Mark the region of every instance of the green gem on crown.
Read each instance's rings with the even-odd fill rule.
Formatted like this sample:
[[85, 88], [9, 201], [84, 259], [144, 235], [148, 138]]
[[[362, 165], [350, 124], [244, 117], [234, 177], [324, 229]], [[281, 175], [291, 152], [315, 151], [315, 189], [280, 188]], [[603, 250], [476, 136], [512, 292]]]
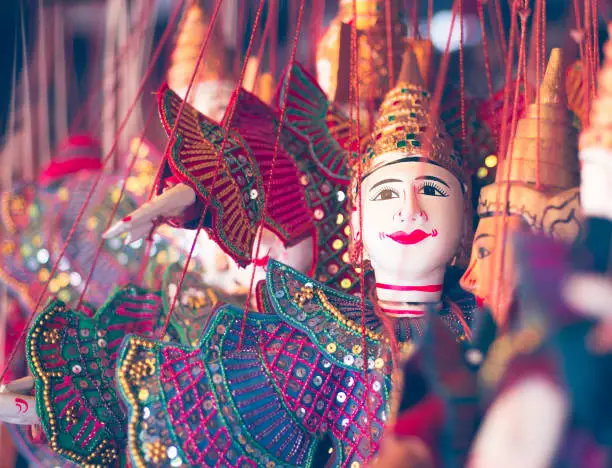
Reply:
[[407, 141], [405, 140], [401, 140], [397, 142], [396, 147], [399, 148], [403, 148], [407, 146]]
[[388, 121], [390, 122], [395, 120], [397, 118], [393, 115], [391, 115], [388, 117]]

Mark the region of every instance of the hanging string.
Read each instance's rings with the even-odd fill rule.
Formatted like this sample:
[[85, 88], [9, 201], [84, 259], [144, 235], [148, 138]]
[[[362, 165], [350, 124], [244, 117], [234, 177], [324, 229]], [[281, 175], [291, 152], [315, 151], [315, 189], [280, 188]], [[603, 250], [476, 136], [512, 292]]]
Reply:
[[590, 118], [590, 109], [592, 100], [592, 96], [590, 95], [591, 87], [589, 81], [590, 80], [586, 57], [585, 36], [585, 32], [582, 26], [579, 0], [573, 0], [573, 6], [577, 36], [575, 38], [577, 42], [579, 50], [580, 60], [582, 65], [583, 79], [583, 86], [585, 93], [585, 100], [586, 110], [583, 125], [587, 125]]
[[269, 70], [272, 75], [276, 77], [277, 71], [277, 61], [278, 39], [279, 11], [279, 0], [271, 0], [270, 7], [274, 20], [272, 24], [271, 30], [270, 41], [271, 45], [269, 53]]
[[[546, 49], [542, 50], [543, 42], [541, 32], [543, 18], [542, 13], [545, 15], [545, 9], [544, 0], [536, 0], [538, 8], [536, 11], [535, 24], [535, 28], [537, 37], [536, 46], [536, 105], [537, 111], [536, 140], [536, 190], [540, 191], [540, 185], [541, 181], [540, 177], [541, 163], [540, 165], [541, 142], [541, 126], [540, 117], [541, 111], [540, 107], [541, 101], [541, 92], [540, 87], [542, 70], [542, 56], [546, 54]], [[527, 105], [531, 100], [526, 100]]]
[[266, 48], [266, 44], [268, 44], [268, 49], [274, 48], [274, 45], [268, 43], [268, 39], [272, 24], [276, 19], [273, 15], [269, 5], [266, 21], [262, 35], [256, 61], [256, 69], [254, 73], [253, 87], [252, 89], [253, 93], [257, 88], [257, 84], [258, 84], [261, 73], [263, 55]]
[[[506, 35], [505, 30], [500, 3], [500, 0], [495, 0], [492, 6], [495, 12], [497, 23], [498, 38], [502, 53], [502, 57], [508, 57], [508, 46], [506, 40]], [[510, 42], [515, 41], [511, 34]]]
[[17, 46], [18, 42], [17, 37], [17, 31], [15, 31], [13, 53], [13, 65], [11, 81], [11, 95], [9, 111], [9, 117], [5, 141], [9, 144], [5, 146], [3, 153], [5, 156], [8, 150], [9, 157], [4, 156], [4, 162], [2, 170], [2, 190], [11, 191], [12, 187], [14, 163], [14, 159], [20, 152], [19, 148], [11, 147], [6, 147], [11, 144], [19, 146], [20, 140], [15, 138], [16, 132], [16, 106], [17, 84], [17, 61], [18, 51]]
[[434, 135], [436, 125], [432, 125], [436, 122], [440, 115], [440, 107], [446, 79], [450, 57], [450, 50], [451, 40], [454, 30], [457, 15], [459, 8], [459, 2], [462, 0], [455, 0], [453, 3], [450, 29], [445, 48], [440, 63], [433, 94], [431, 100], [429, 112], [429, 117], [431, 124], [427, 126], [427, 132], [424, 141], [429, 142], [433, 141], [433, 133]]
[[484, 0], [477, 0], [478, 13], [480, 22], [484, 58], [487, 83], [489, 94], [489, 99], [492, 101], [494, 97], [490, 63], [490, 58], [488, 48], [488, 43], [485, 22], [483, 3]]
[[[294, 38], [291, 47], [291, 53], [284, 85], [282, 101], [280, 105], [279, 125], [276, 137], [273, 153], [273, 159], [264, 190], [264, 201], [268, 199], [273, 180], [272, 177], [276, 163], [280, 144], [280, 140], [285, 122], [288, 94], [288, 90], [290, 83], [296, 56], [298, 42], [302, 24], [305, 0], [300, 0]], [[256, 268], [252, 268], [251, 277], [244, 309], [238, 346], [238, 349], [242, 349], [242, 345], [244, 337], [246, 319], [251, 298]], [[263, 235], [259, 235], [257, 239], [257, 243], [255, 251], [255, 258], [259, 258], [261, 243]], [[264, 226], [265, 212], [266, 208], [264, 203], [264, 213], [258, 227], [258, 232], [262, 232]]]
[[325, 0], [313, 0], [313, 7], [310, 16], [310, 29], [311, 33], [310, 42], [312, 45], [309, 49], [308, 61], [307, 66], [310, 71], [316, 70], [316, 58], [317, 44], [322, 34], [322, 27], [324, 23], [325, 15]]
[[233, 68], [233, 72], [234, 76], [239, 75], [241, 68], [241, 56], [243, 40], [243, 35], [245, 31], [246, 25], [246, 17], [247, 5], [243, 4], [241, 7], [237, 1], [236, 6], [238, 16], [237, 21], [236, 33], [235, 42], [235, 52]]
[[23, 131], [21, 135], [24, 141], [24, 152], [22, 155], [23, 166], [22, 167], [23, 173], [22, 175], [26, 181], [30, 182], [34, 180], [34, 173], [33, 160], [34, 154], [33, 141], [34, 137], [33, 128], [32, 105], [30, 91], [29, 62], [28, 63], [27, 43], [25, 33], [25, 24], [23, 6], [20, 11], [21, 36], [22, 44], [23, 82], [22, 80], [23, 92], [23, 106], [24, 112]]
[[467, 154], [467, 141], [466, 118], [465, 86], [464, 43], [464, 22], [465, 22], [463, 6], [463, 0], [459, 0], [460, 35], [459, 51], [460, 73], [460, 101], [461, 123], [462, 151], [464, 158]]
[[593, 34], [594, 65], [595, 70], [594, 75], [596, 76], [600, 69], [601, 63], [601, 59], [599, 51], [599, 38], [598, 15], [598, 0], [592, 0], [593, 2], [592, 8]]
[[45, 20], [43, 0], [38, 0], [38, 45], [36, 53], [37, 54], [38, 74], [37, 80], [38, 84], [38, 93], [37, 106], [38, 116], [38, 130], [40, 145], [38, 152], [40, 156], [40, 163], [44, 165], [49, 161], [51, 154], [51, 148], [49, 122], [49, 113], [48, 90], [49, 80], [47, 70], [48, 63], [46, 49], [47, 31], [45, 25]]
[[[526, 4], [526, 0], [520, 12], [521, 32], [520, 36], [518, 60], [518, 74], [517, 83], [526, 78], [520, 76], [523, 68], [523, 63], [526, 59], [526, 37], [527, 21], [529, 14]], [[505, 256], [508, 230], [507, 224], [508, 210], [504, 209], [502, 213], [501, 221], [502, 225], [501, 242], [501, 254], [499, 260], [499, 267], [496, 271], [494, 270], [496, 284], [502, 284], [505, 265]], [[509, 143], [507, 153], [505, 153], [507, 159], [506, 168], [508, 175], [501, 180], [509, 180], [511, 167], [514, 135], [518, 116], [518, 110], [519, 86], [515, 86], [512, 121], [512, 137]], [[504, 195], [503, 200], [508, 200], [510, 195], [511, 183], [506, 183], [504, 188], [501, 183], [497, 190], [497, 199], [499, 200], [503, 189]], [[501, 291], [498, 287], [495, 292], [494, 304], [499, 304]], [[517, 5], [520, 0], [515, 0], [512, 7], [514, 14], [517, 15]], [[501, 325], [504, 330], [507, 325], [507, 320], [503, 316]], [[497, 265], [495, 264], [491, 266], [493, 270]], [[498, 177], [503, 171], [498, 171]]]
[[[165, 321], [161, 329], [159, 336], [161, 338], [166, 334], [176, 303], [178, 295], [181, 290], [197, 241], [200, 232], [212, 197], [208, 197], [205, 202], [202, 211], [196, 230], [193, 242], [177, 285], [177, 292], [174, 296]], [[232, 99], [228, 108], [227, 116], [224, 127], [224, 137], [220, 148], [217, 155], [217, 162], [212, 180], [211, 194], [213, 193], [221, 165], [221, 161], [228, 141], [232, 121], [237, 104], [237, 99]], [[258, 28], [265, 0], [260, 0], [248, 46], [238, 81], [235, 90], [235, 94], [241, 89], [254, 42], [256, 30]], [[217, 0], [217, 2], [205, 40], [202, 45], [196, 66], [196, 71], [198, 67], [206, 46], [223, 0]], [[171, 147], [176, 137], [176, 132], [186, 100], [185, 98], [178, 110], [175, 125], [171, 133], [168, 144], [164, 153], [167, 154]], [[195, 77], [195, 72], [190, 81], [188, 92], [194, 81]]]
[[[350, 113], [355, 115], [355, 119], [351, 114], [351, 125], [350, 129], [352, 145], [351, 152], [355, 153], [358, 166], [357, 182], [358, 186], [359, 220], [359, 232], [363, 238], [363, 223], [361, 182], [363, 170], [360, 154], [361, 148], [360, 99], [359, 56], [357, 26], [357, 0], [353, 0], [352, 4], [351, 47], [350, 63], [351, 73], [351, 82], [348, 89], [352, 89], [352, 93], [349, 97], [349, 105]], [[363, 373], [365, 385], [364, 397], [367, 422], [366, 428], [369, 453], [372, 447], [372, 420], [368, 395], [371, 391], [368, 376], [368, 361], [366, 331], [366, 301], [365, 268], [363, 250], [363, 244], [360, 244], [361, 251], [358, 255], [360, 265], [359, 272], [360, 283], [361, 335], [361, 342], [363, 365]], [[389, 90], [396, 84], [393, 72], [390, 13], [390, 4], [388, 0], [386, 5], [387, 37], [389, 51], [390, 77]], [[369, 454], [365, 458], [369, 460]]]
[[[139, 157], [138, 154], [141, 146], [143, 142], [144, 136], [149, 128], [155, 113], [155, 108], [153, 107], [149, 112], [148, 116], [143, 129], [138, 139], [138, 144], [133, 153], [125, 174], [117, 200], [114, 202], [113, 207], [107, 221], [104, 231], [108, 230], [112, 224], [126, 190], [129, 178], [133, 171], [135, 164]], [[105, 242], [106, 242], [104, 238], [100, 238], [90, 268], [77, 304], [77, 310], [80, 310], [89, 285], [94, 273]]]
[[[510, 89], [513, 84], [517, 87], [520, 86], [520, 81], [517, 77], [516, 84], [512, 80], [512, 67], [513, 63], [515, 38], [517, 25], [517, 4], [518, 0], [514, 0], [511, 9], [510, 45], [506, 62], [506, 71], [504, 91], [504, 98], [502, 114], [499, 160], [502, 161], [505, 157], [507, 153], [508, 133], [508, 116], [510, 109], [509, 110]], [[496, 176], [496, 179], [501, 180], [502, 175], [498, 169]]]
[[[103, 175], [103, 171], [101, 170], [96, 176], [81, 208], [78, 213], [74, 223], [67, 236], [57, 258], [28, 318], [20, 335], [8, 359], [0, 378], [0, 382], [3, 382], [9, 367], [15, 358], [17, 352], [42, 304], [43, 299], [47, 293], [49, 285], [55, 274], [70, 242], [75, 233], [80, 222]], [[144, 75], [136, 97], [118, 130], [118, 134], [110, 150], [102, 160], [102, 168], [109, 162], [120, 136], [144, 89], [146, 83], [150, 76], [168, 38], [172, 30], [170, 26], [174, 24], [178, 16], [182, 2], [178, 2], [177, 7], [173, 13], [169, 22], [169, 26], [164, 33], [152, 57], [150, 65]]]
[[[387, 62], [389, 81], [389, 90], [393, 87], [395, 83], [395, 70], [393, 56], [392, 28], [391, 13], [391, 0], [385, 0], [385, 16], [386, 34], [387, 56]], [[354, 6], [354, 16], [353, 20], [355, 23], [355, 29], [356, 27], [357, 17], [355, 0], [353, 0]]]
[[68, 135], [68, 108], [67, 91], [66, 68], [64, 28], [63, 4], [58, 2], [52, 6], [54, 33], [54, 49], [55, 59], [53, 64], [54, 74], [54, 123], [56, 141], [61, 141]]

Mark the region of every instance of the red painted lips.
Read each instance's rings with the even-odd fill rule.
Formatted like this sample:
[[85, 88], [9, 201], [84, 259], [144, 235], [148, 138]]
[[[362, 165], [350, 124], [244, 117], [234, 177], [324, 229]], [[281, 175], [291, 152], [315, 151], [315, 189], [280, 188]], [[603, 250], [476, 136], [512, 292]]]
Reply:
[[420, 242], [429, 237], [434, 237], [439, 233], [435, 229], [430, 233], [417, 229], [409, 233], [402, 231], [398, 231], [394, 233], [385, 235], [389, 238], [400, 244], [405, 245], [411, 245], [416, 244]]

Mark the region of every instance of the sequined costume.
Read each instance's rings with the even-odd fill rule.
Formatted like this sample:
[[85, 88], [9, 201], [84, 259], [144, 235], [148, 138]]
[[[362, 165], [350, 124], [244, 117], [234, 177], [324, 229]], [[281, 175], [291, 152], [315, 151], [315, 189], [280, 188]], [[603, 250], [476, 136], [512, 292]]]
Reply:
[[[240, 307], [218, 304], [208, 319], [196, 346], [150, 339], [164, 309], [158, 293], [127, 286], [119, 291], [92, 317], [66, 308], [60, 301], [53, 302], [37, 320], [28, 337], [29, 363], [36, 380], [39, 417], [53, 449], [81, 463], [115, 464], [122, 459], [126, 445], [134, 466], [311, 466], [322, 437], [330, 438], [335, 449], [334, 466], [362, 466], [377, 450], [388, 415], [393, 363], [391, 341], [370, 301], [337, 290], [270, 259], [266, 281], [258, 284], [258, 312], [247, 313]], [[324, 131], [318, 140], [285, 123], [277, 146], [268, 136], [278, 133], [277, 114], [251, 95], [241, 90], [232, 97], [239, 102], [227, 136], [222, 128], [186, 104], [162, 177], [189, 184], [199, 197], [193, 209], [175, 223], [193, 227], [202, 215], [209, 234], [238, 262], [249, 262], [258, 224], [262, 223], [287, 243], [316, 232], [307, 198], [301, 187], [295, 161], [312, 156], [320, 148], [334, 148], [338, 155], [348, 156], [333, 139], [326, 143]], [[457, 274], [450, 270], [439, 315], [459, 340], [464, 341], [474, 306], [473, 297], [457, 287]], [[423, 318], [405, 318], [396, 320], [394, 334], [401, 342], [411, 343], [423, 333]], [[166, 87], [158, 93], [163, 125], [173, 129], [180, 100]], [[462, 164], [458, 155], [441, 154], [440, 163], [460, 172]], [[113, 374], [116, 370], [118, 388], [128, 408], [127, 413], [118, 399]], [[426, 134], [416, 129], [410, 143], [415, 147]], [[119, 350], [118, 335], [134, 331]], [[448, 144], [449, 138], [440, 132], [433, 137]], [[271, 170], [274, 183], [267, 191], [267, 177]], [[97, 357], [102, 351], [107, 361], [100, 367]], [[226, 144], [220, 161], [217, 156], [225, 139]], [[365, 337], [360, 326], [365, 315]], [[189, 290], [202, 290], [192, 283]], [[209, 210], [201, 214], [210, 199]], [[107, 412], [98, 404], [104, 400]]]
[[[27, 319], [32, 312], [53, 266], [91, 187], [91, 182], [101, 168], [99, 145], [88, 136], [72, 136], [60, 146], [52, 163], [42, 170], [38, 184], [23, 185], [1, 195], [3, 202], [1, 234], [2, 252], [0, 259], [0, 275], [9, 292], [11, 303], [7, 344], [7, 355], [13, 349]], [[120, 176], [110, 175], [102, 179], [59, 264], [59, 273], [51, 282], [42, 304], [53, 295], [68, 303], [75, 303], [81, 295], [109, 213], [117, 202], [122, 182]], [[144, 246], [126, 247], [120, 239], [112, 239], [104, 243], [96, 269], [93, 273], [87, 290], [85, 307], [93, 309], [103, 303], [115, 286], [135, 277], [141, 267]], [[155, 165], [160, 163], [155, 151], [149, 144], [135, 139], [132, 143], [132, 153], [126, 157], [137, 156], [135, 171], [128, 177], [126, 190], [117, 210], [119, 217], [129, 213], [143, 201], [153, 180]], [[155, 241], [144, 279], [148, 286], [158, 288], [171, 283], [172, 271], [176, 275], [177, 266], [171, 266], [164, 282], [161, 274], [168, 264], [179, 261], [183, 255], [180, 250], [156, 234]], [[36, 466], [58, 466], [64, 464], [45, 445], [31, 443], [27, 434], [19, 428], [12, 431], [15, 441], [26, 458]], [[179, 304], [172, 322], [184, 320], [185, 308]], [[15, 373], [8, 378], [22, 377], [24, 369], [14, 369]], [[170, 330], [184, 329], [184, 325]]]

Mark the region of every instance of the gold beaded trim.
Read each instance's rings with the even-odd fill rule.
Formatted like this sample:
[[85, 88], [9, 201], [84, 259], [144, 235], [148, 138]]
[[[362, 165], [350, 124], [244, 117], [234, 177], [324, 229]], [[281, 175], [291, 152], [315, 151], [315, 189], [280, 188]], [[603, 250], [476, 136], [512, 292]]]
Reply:
[[[128, 446], [136, 448], [137, 446], [136, 425], [141, 416], [140, 406], [138, 403], [137, 398], [132, 392], [129, 384], [125, 376], [128, 374], [133, 375], [134, 369], [133, 364], [136, 353], [136, 347], [142, 347], [152, 351], [154, 345], [152, 342], [146, 341], [140, 338], [135, 337], [130, 339], [120, 371], [118, 375], [118, 379], [121, 386], [132, 410], [132, 414], [128, 423]], [[132, 450], [132, 454], [136, 468], [146, 468], [146, 464], [138, 450]]]
[[[118, 459], [118, 454], [115, 448], [108, 447], [108, 443], [105, 439], [98, 445], [92, 453], [85, 457], [59, 447], [58, 443], [57, 422], [52, 411], [52, 407], [50, 393], [50, 377], [62, 377], [62, 372], [44, 372], [37, 353], [36, 343], [36, 339], [42, 332], [42, 327], [38, 324], [31, 333], [29, 341], [31, 362], [36, 371], [37, 376], [43, 381], [43, 401], [45, 406], [45, 410], [49, 417], [49, 422], [51, 431], [49, 443], [50, 448], [55, 452], [63, 456], [67, 457], [88, 468], [102, 468], [105, 466], [111, 465], [113, 461]], [[65, 311], [65, 306], [57, 304], [53, 310], [44, 314], [44, 320], [49, 320], [54, 313], [60, 313]], [[102, 458], [105, 463], [104, 465], [90, 463], [90, 461], [98, 456]]]
[[[316, 293], [324, 309], [333, 315], [337, 320], [339, 322], [358, 334], [362, 333], [362, 326], [356, 323], [352, 320], [346, 318], [329, 300], [322, 289], [317, 289]], [[295, 294], [294, 299], [300, 308], [303, 307], [306, 302], [313, 299], [315, 292], [314, 287], [310, 285], [305, 285], [301, 287], [299, 292]], [[384, 341], [385, 343], [389, 343], [389, 339], [381, 333], [375, 332], [366, 328], [365, 331], [366, 336], [372, 340], [377, 341]]]

